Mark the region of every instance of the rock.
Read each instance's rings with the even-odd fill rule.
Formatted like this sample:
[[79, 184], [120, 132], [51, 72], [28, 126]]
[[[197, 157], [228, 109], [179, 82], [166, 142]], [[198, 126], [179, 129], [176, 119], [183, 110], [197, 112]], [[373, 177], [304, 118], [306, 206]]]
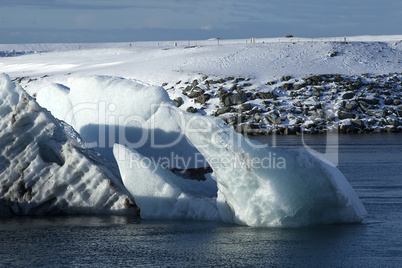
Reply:
[[384, 104], [387, 105], [391, 105], [395, 102], [394, 101], [392, 98], [388, 97], [386, 97], [384, 101]]
[[211, 97], [211, 95], [205, 93], [197, 97], [197, 101], [202, 104], [205, 104]]
[[285, 128], [283, 132], [284, 135], [295, 135], [297, 131], [298, 130], [294, 127], [289, 126], [285, 127]]
[[391, 125], [397, 127], [399, 125], [399, 121], [396, 117], [392, 116], [387, 116], [386, 119], [389, 125]]
[[361, 102], [358, 102], [358, 104], [361, 109], [364, 113], [367, 113], [369, 111], [367, 107]]
[[345, 108], [349, 110], [354, 110], [358, 107], [358, 103], [356, 101], [352, 101], [350, 102], [346, 102], [345, 104]]
[[173, 101], [177, 107], [180, 107], [183, 103], [183, 99], [180, 97], [177, 98], [173, 100]]
[[291, 78], [291, 76], [282, 76], [280, 79], [281, 82], [285, 81], [289, 81]]
[[344, 80], [343, 77], [338, 74], [335, 74], [335, 77], [333, 79], [334, 82], [342, 82]]
[[373, 118], [371, 118], [367, 120], [367, 123], [370, 125], [375, 125], [377, 122], [377, 120]]
[[347, 92], [342, 95], [342, 99], [352, 99], [355, 95], [355, 94], [351, 92]]
[[259, 130], [259, 125], [255, 124], [242, 123], [236, 126], [235, 131], [244, 134], [249, 134], [260, 131]]
[[351, 124], [355, 127], [357, 128], [364, 129], [365, 127], [365, 125], [363, 121], [359, 119], [353, 119], [355, 120], [351, 120]]
[[338, 117], [340, 120], [347, 119], [351, 119], [355, 118], [355, 115], [351, 113], [340, 110], [339, 112], [338, 110]]
[[223, 100], [223, 104], [226, 106], [230, 106], [240, 104], [245, 102], [249, 99], [247, 99], [247, 95], [244, 93], [239, 93], [235, 94], [230, 94], [226, 95], [226, 96]]
[[337, 56], [338, 52], [336, 51], [332, 51], [334, 52], [330, 52], [329, 55], [330, 57], [334, 57]]
[[219, 109], [215, 112], [215, 116], [220, 116], [218, 115], [224, 114], [232, 111], [230, 110], [233, 108], [229, 107], [223, 107]]
[[186, 111], [187, 112], [192, 113], [196, 113], [197, 111], [197, 109], [191, 106], [187, 108]]
[[288, 91], [286, 90], [291, 90], [293, 88], [293, 84], [291, 83], [285, 83], [281, 86], [282, 90]]
[[293, 84], [293, 86], [292, 86], [294, 90], [300, 90], [303, 86], [299, 84]]
[[334, 113], [325, 113], [325, 116], [324, 116], [327, 121], [335, 121], [335, 117], [336, 118]]
[[273, 115], [270, 115], [267, 117], [268, 121], [274, 124], [281, 124], [282, 120], [281, 121], [281, 117], [280, 117], [275, 114], [271, 114]]
[[321, 76], [317, 75], [312, 75], [314, 76], [311, 76], [308, 78], [315, 82], [322, 82], [323, 80]]
[[397, 117], [402, 117], [402, 110], [396, 110], [395, 113]]
[[197, 80], [193, 80], [192, 84], [194, 87], [198, 85], [199, 84]]
[[[204, 94], [205, 91], [202, 89], [198, 87], [196, 87], [192, 88], [187, 94], [185, 94], [186, 95], [190, 98], [196, 98], [203, 94]], [[183, 93], [184, 95], [184, 91]]]
[[252, 109], [252, 107], [250, 103], [246, 103], [242, 104], [239, 108], [239, 110], [243, 110], [247, 111]]
[[168, 85], [169, 84], [165, 82], [165, 83], [162, 84], [162, 87], [164, 87]]
[[315, 87], [314, 86], [313, 91], [314, 95], [317, 97], [319, 97], [321, 95], [319, 90]]
[[265, 99], [278, 99], [276, 98], [280, 97], [272, 92], [259, 92], [256, 94], [260, 97], [258, 98]]
[[362, 100], [368, 104], [373, 105], [377, 104], [379, 101], [377, 98], [371, 97], [367, 97], [363, 99]]

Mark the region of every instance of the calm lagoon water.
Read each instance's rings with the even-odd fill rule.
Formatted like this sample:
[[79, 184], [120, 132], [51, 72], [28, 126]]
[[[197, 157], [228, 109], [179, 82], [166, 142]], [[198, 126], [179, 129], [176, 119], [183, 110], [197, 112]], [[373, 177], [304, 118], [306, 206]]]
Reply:
[[[368, 218], [361, 224], [315, 226], [295, 229], [263, 228], [255, 228], [210, 222], [166, 221], [145, 221], [127, 217], [109, 216], [71, 216], [34, 218], [28, 217], [0, 219], [0, 267], [109, 267], [113, 266], [144, 267], [204, 267], [208, 266], [265, 267], [400, 267], [402, 260], [402, 134], [373, 134], [371, 135], [343, 135], [339, 137], [339, 167], [361, 198], [369, 214]], [[289, 148], [302, 145], [300, 136], [277, 136], [276, 146]], [[324, 151], [326, 136], [304, 136], [306, 144], [318, 151]], [[273, 144], [272, 136], [256, 138], [268, 144]]]

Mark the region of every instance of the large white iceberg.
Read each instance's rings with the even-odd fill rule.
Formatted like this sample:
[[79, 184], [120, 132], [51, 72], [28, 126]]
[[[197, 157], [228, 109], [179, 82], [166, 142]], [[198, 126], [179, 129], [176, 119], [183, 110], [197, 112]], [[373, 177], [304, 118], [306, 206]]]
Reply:
[[285, 150], [271, 147], [246, 139], [219, 120], [214, 118], [177, 112], [172, 113], [186, 135], [204, 156], [214, 171], [213, 175], [216, 180], [217, 188], [212, 186], [215, 180], [206, 182], [187, 181], [177, 176], [170, 171], [157, 166], [146, 157], [133, 150], [120, 145], [115, 145], [114, 153], [119, 166], [124, 184], [133, 195], [141, 209], [141, 215], [145, 218], [221, 220], [226, 222], [252, 226], [296, 227], [314, 224], [345, 223], [361, 222], [367, 214], [363, 205], [342, 173], [334, 166], [303, 148], [295, 150]]
[[214, 171], [213, 175], [216, 179], [218, 187], [218, 201], [226, 203], [230, 208], [231, 215], [225, 206], [221, 214], [222, 218], [226, 221], [253, 226], [284, 226], [289, 227], [327, 223], [346, 223], [361, 222], [365, 217], [367, 213], [363, 205], [349, 183], [340, 171], [334, 166], [303, 148], [295, 150], [287, 150], [269, 147], [247, 139], [234, 131], [219, 119], [209, 117], [189, 115], [184, 113], [176, 119], [180, 124], [183, 131], [204, 156]]
[[41, 107], [19, 86], [13, 83], [7, 75], [0, 74], [0, 212], [0, 216], [9, 215], [39, 215], [52, 213], [115, 214], [125, 214], [138, 215], [132, 196], [124, 187], [121, 182], [118, 174], [111, 163], [101, 158], [91, 150], [86, 150], [76, 147], [77, 141], [71, 137], [66, 136], [64, 129], [56, 119], [47, 111]]
[[[57, 84], [38, 92], [38, 101], [58, 116], [76, 128], [87, 143], [96, 143], [98, 151], [110, 159], [116, 159], [124, 185], [134, 197], [141, 210], [141, 217], [148, 218], [219, 220], [242, 225], [292, 227], [326, 223], [344, 223], [361, 222], [367, 214], [363, 205], [346, 179], [338, 169], [326, 161], [304, 149], [286, 150], [270, 147], [246, 139], [218, 119], [206, 116], [185, 114], [173, 105], [163, 88], [151, 86], [138, 81], [107, 77], [93, 77], [74, 80], [69, 89]], [[213, 179], [209, 178], [205, 181], [191, 181], [178, 176], [168, 169], [203, 167], [210, 165], [213, 170]], [[49, 100], [49, 96], [60, 97], [60, 101], [56, 103]]]
[[134, 149], [146, 156], [151, 158], [155, 163], [160, 163], [162, 159], [180, 159], [177, 161], [164, 161], [171, 168], [185, 169], [203, 167], [197, 164], [205, 163], [205, 161], [199, 161], [200, 154], [195, 147], [191, 145], [180, 130], [179, 126], [170, 114], [172, 110], [167, 108], [173, 104], [167, 93], [162, 87], [154, 86], [135, 80], [104, 76], [72, 78], [70, 88], [57, 84], [52, 84], [39, 90], [37, 97], [38, 103], [49, 110], [55, 117], [68, 123], [80, 134], [84, 141], [110, 160], [114, 161], [113, 152], [114, 143], [122, 144]]

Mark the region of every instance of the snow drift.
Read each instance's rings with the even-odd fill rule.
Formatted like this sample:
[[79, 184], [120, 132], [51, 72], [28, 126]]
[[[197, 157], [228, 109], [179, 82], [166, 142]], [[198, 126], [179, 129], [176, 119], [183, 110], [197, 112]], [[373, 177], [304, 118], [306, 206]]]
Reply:
[[52, 213], [67, 213], [102, 214], [106, 213], [127, 214], [137, 215], [131, 195], [125, 189], [121, 183], [119, 177], [110, 164], [89, 150], [85, 150], [75, 147], [77, 142], [66, 135], [58, 121], [47, 111], [39, 106], [21, 87], [11, 82], [7, 75], [1, 74], [0, 81], [0, 216], [9, 215], [38, 215]]

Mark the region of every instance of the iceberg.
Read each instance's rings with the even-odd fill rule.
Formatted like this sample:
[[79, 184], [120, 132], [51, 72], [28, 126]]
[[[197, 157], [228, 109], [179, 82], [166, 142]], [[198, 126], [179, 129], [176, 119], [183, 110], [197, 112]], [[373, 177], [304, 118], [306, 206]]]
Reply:
[[[296, 227], [316, 224], [349, 223], [361, 222], [366, 216], [367, 212], [353, 189], [342, 173], [331, 163], [303, 148], [287, 150], [267, 146], [248, 139], [237, 133], [221, 120], [213, 117], [190, 114], [181, 111], [175, 107], [163, 88], [153, 86], [134, 80], [101, 76], [73, 79], [70, 88], [60, 85], [52, 85], [38, 92], [38, 101], [59, 118], [72, 125], [81, 135], [86, 143], [94, 145], [96, 150], [109, 159], [117, 163], [122, 181], [122, 188], [134, 198], [141, 211], [141, 217], [145, 219], [184, 219], [221, 221], [243, 225], [263, 227]], [[213, 173], [202, 180], [192, 180], [174, 171], [211, 166]], [[49, 101], [48, 97], [61, 98], [59, 102]]]
[[221, 203], [227, 203], [220, 210], [221, 217], [225, 221], [249, 226], [280, 227], [295, 227], [315, 224], [348, 223], [360, 222], [366, 217], [367, 213], [359, 198], [342, 173], [334, 166], [324, 159], [320, 158], [303, 148], [290, 150], [269, 147], [258, 142], [247, 139], [234, 131], [220, 119], [183, 113], [180, 117], [176, 118], [186, 136], [203, 155], [211, 166], [218, 186], [217, 200]]
[[160, 166], [131, 148], [116, 144], [113, 150], [125, 187], [134, 197], [141, 210], [141, 216], [145, 219], [183, 219], [221, 221], [243, 225], [261, 227], [295, 227], [318, 224], [345, 223], [361, 222], [367, 213], [357, 195], [341, 172], [329, 162], [303, 148], [290, 150], [269, 147], [260, 143], [245, 138], [236, 132], [219, 119], [198, 115], [192, 115], [180, 111], [170, 105], [171, 113], [185, 135], [203, 155], [213, 170], [213, 178], [206, 181], [187, 180]]
[[143, 155], [151, 158], [154, 162], [159, 163], [164, 159], [177, 159], [177, 161], [165, 161], [165, 165], [171, 168], [184, 169], [204, 167], [205, 161], [200, 161], [201, 155], [195, 147], [184, 136], [171, 113], [175, 111], [168, 108], [174, 104], [162, 87], [150, 85], [137, 80], [105, 76], [94, 76], [92, 77], [83, 77], [71, 79], [69, 87], [57, 84], [52, 84], [39, 90], [37, 94], [37, 102], [47, 109], [56, 117], [72, 126], [80, 135], [85, 142], [109, 160], [114, 161], [113, 150], [114, 143], [122, 144], [134, 149]]
[[48, 111], [44, 109], [18, 85], [12, 82], [8, 76], [0, 73], [0, 212], [0, 216], [19, 215], [72, 214], [105, 214], [134, 215], [138, 214], [132, 195], [127, 191], [121, 182], [117, 168], [114, 164], [99, 156], [93, 150], [76, 147], [79, 142], [74, 136], [67, 136], [63, 124], [52, 116]]
[[151, 159], [140, 154], [133, 149], [122, 145], [115, 144], [114, 149], [114, 154], [118, 163], [124, 185], [135, 197], [136, 204], [141, 208], [141, 218], [146, 219], [200, 220], [217, 221], [221, 221], [216, 203], [216, 192], [217, 194], [216, 182], [211, 178], [201, 181], [189, 179], [184, 179], [176, 175], [171, 171], [156, 165]]

